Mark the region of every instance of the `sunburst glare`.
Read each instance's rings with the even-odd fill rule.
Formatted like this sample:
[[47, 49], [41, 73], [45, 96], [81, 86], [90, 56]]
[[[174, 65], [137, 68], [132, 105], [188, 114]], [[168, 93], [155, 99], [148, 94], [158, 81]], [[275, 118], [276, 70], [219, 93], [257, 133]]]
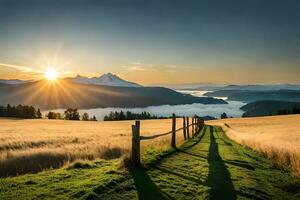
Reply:
[[52, 69], [47, 69], [46, 73], [45, 71], [45, 76], [47, 80], [53, 81], [57, 79], [58, 77], [58, 73], [56, 69], [50, 68]]

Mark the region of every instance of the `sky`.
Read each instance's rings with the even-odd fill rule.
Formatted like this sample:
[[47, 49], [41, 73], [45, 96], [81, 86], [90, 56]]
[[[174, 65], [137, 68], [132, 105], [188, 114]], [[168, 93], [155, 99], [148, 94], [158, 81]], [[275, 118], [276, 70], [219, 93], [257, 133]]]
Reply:
[[125, 79], [146, 85], [157, 84], [206, 83], [250, 84], [259, 83], [300, 83], [300, 23], [300, 1], [294, 0], [226, 0], [156, 0], [150, 1], [102, 0], [45, 0], [41, 1], [35, 0], [0, 0], [0, 78], [9, 79], [17, 78], [22, 79], [40, 79], [48, 68], [56, 68], [62, 77], [80, 75], [92, 77], [109, 72], [115, 73]]

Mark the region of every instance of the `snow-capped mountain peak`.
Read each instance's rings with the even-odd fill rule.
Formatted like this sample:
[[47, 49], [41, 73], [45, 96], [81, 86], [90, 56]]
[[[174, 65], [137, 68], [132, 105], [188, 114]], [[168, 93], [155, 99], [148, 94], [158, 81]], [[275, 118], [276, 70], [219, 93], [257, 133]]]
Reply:
[[90, 84], [99, 85], [113, 86], [126, 87], [142, 87], [139, 84], [127, 81], [123, 79], [122, 79], [116, 75], [111, 73], [108, 73], [104, 74], [99, 77], [94, 77], [90, 78], [79, 75], [78, 75], [74, 78], [67, 78], [73, 82], [78, 83]]

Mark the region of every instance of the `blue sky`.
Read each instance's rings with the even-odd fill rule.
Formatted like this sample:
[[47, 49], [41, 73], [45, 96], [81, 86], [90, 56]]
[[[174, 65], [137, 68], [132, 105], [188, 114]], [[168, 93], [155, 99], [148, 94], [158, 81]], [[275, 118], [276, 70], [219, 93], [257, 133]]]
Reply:
[[300, 73], [300, 59], [298, 55], [300, 51], [300, 2], [295, 0], [281, 1], [237, 0], [219, 1], [215, 0], [199, 1], [194, 0], [128, 1], [123, 0], [87, 1], [56, 0], [32, 1], [0, 0], [0, 78], [10, 78], [17, 77], [26, 79], [37, 78], [49, 67], [57, 68], [62, 76], [72, 76], [79, 74], [90, 76], [97, 76], [106, 72], [112, 72], [132, 81], [136, 81], [143, 84], [200, 82], [227, 83], [300, 83], [300, 78], [296, 75]]

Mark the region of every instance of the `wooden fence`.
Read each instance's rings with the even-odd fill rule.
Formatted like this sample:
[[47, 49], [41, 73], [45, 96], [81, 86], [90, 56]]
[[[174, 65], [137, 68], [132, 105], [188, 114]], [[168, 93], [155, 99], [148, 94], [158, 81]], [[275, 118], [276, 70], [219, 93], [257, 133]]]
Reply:
[[[192, 121], [190, 125], [189, 122], [189, 117], [183, 117], [183, 127], [176, 129], [176, 117], [174, 113], [172, 116], [172, 122], [171, 131], [164, 133], [148, 136], [141, 136], [140, 134], [140, 130], [141, 124], [139, 120], [136, 120], [134, 125], [132, 125], [132, 143], [131, 160], [133, 164], [133, 165], [138, 166], [140, 165], [140, 142], [143, 140], [149, 140], [168, 135], [171, 135], [171, 144], [170, 142], [171, 147], [176, 148], [176, 133], [182, 130], [183, 130], [183, 134], [184, 140], [188, 140], [188, 139], [193, 138], [201, 131], [204, 126], [204, 120], [196, 116], [192, 117]], [[192, 132], [190, 136], [190, 128], [188, 128], [192, 126]]]

